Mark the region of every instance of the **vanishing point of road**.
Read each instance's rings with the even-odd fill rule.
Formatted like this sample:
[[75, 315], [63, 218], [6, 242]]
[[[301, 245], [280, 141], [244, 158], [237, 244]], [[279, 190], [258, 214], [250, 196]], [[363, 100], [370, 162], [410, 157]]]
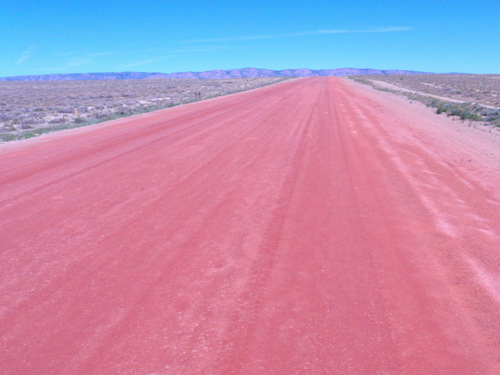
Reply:
[[500, 210], [498, 172], [484, 169], [474, 161], [458, 158], [462, 145], [422, 130], [428, 118], [420, 119], [390, 107], [388, 99], [337, 78], [323, 77], [293, 80], [255, 90], [121, 120], [2, 146], [0, 152], [0, 374], [500, 374]]

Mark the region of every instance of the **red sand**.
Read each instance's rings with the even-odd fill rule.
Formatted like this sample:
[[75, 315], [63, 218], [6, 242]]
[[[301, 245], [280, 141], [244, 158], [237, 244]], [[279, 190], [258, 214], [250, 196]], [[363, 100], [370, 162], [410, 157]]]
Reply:
[[450, 130], [439, 128], [425, 114], [421, 116], [392, 107], [397, 101], [335, 78], [312, 78], [291, 81], [257, 90], [0, 147], [0, 374], [415, 374], [491, 374], [500, 373], [500, 277], [500, 227], [499, 172], [484, 159], [470, 160], [471, 145], [440, 136]]

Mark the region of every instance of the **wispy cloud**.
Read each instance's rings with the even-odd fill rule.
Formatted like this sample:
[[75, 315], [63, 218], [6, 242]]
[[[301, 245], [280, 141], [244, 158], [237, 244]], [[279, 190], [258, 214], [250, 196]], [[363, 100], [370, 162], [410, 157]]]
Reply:
[[80, 54], [80, 52], [78, 51], [70, 51], [68, 52], [54, 52], [54, 55], [58, 57], [64, 57], [76, 55]]
[[30, 46], [24, 51], [23, 52], [15, 64], [17, 65], [22, 63], [30, 57], [35, 47], [36, 46]]
[[85, 66], [98, 61], [105, 57], [117, 54], [117, 52], [112, 51], [90, 52], [85, 53], [81, 51], [56, 51], [52, 54], [57, 57], [59, 61], [56, 71], [64, 71], [76, 67]]
[[352, 29], [325, 29], [293, 33], [285, 34], [263, 35], [244, 36], [223, 38], [203, 39], [182, 41], [179, 43], [194, 43], [217, 42], [239, 41], [250, 40], [268, 39], [285, 38], [320, 35], [337, 34], [373, 33], [383, 33], [398, 32], [411, 31], [412, 27], [398, 27], [391, 26], [387, 27], [381, 27], [375, 28], [354, 30]]
[[72, 67], [76, 66], [80, 66], [88, 64], [90, 61], [91, 63], [91, 59], [83, 58], [75, 58], [77, 59], [73, 59], [68, 62], [67, 61], [67, 66]]
[[104, 51], [106, 52], [102, 52], [90, 53], [85, 56], [90, 57], [94, 57], [109, 56], [117, 54], [115, 53], [117, 52], [109, 51]]
[[148, 65], [152, 63], [162, 59], [166, 57], [165, 56], [162, 56], [158, 57], [146, 59], [145, 59], [133, 62], [127, 64], [121, 65], [121, 68], [125, 68], [125, 69], [139, 66]]
[[139, 66], [148, 65], [152, 63], [176, 56], [181, 55], [186, 55], [207, 52], [211, 52], [223, 48], [219, 46], [213, 46], [211, 47], [207, 47], [187, 48], [170, 50], [166, 51], [168, 53], [157, 56], [128, 63], [120, 66], [120, 68], [125, 69]]
[[54, 55], [60, 57], [65, 57], [79, 55], [83, 58], [87, 58], [96, 57], [107, 56], [114, 55], [117, 53], [113, 51], [96, 52], [92, 53], [83, 53], [80, 51], [68, 51], [66, 52], [54, 52]]

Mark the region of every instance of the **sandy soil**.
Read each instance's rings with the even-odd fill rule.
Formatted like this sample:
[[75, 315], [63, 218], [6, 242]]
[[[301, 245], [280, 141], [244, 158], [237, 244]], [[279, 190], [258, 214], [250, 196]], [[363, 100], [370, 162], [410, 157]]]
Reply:
[[367, 80], [373, 80], [390, 84], [415, 92], [420, 92], [424, 95], [431, 94], [446, 98], [450, 97], [454, 99], [468, 102], [477, 103], [493, 106], [498, 109], [500, 106], [500, 75], [484, 74], [419, 74], [413, 75], [375, 75], [357, 76], [358, 79]]
[[271, 77], [269, 78], [219, 79], [215, 80], [183, 79], [106, 80], [56, 81], [29, 82], [25, 81], [14, 81], [0, 82], [0, 142], [29, 138], [36, 135], [85, 126], [92, 123], [96, 123], [166, 108], [182, 104], [260, 87], [284, 80], [284, 78]]
[[[500, 129], [477, 122], [462, 121], [456, 118], [446, 116], [445, 114], [439, 115], [435, 114], [435, 109], [427, 107], [422, 103], [410, 100], [393, 93], [380, 91], [368, 86], [344, 78], [345, 83], [360, 91], [365, 95], [373, 100], [381, 101], [386, 106], [385, 110], [392, 111], [392, 114], [398, 116], [404, 120], [405, 117], [412, 117], [419, 118], [419, 121], [412, 121], [412, 125], [416, 127], [421, 127], [423, 131], [428, 132], [429, 136], [440, 138], [445, 142], [450, 142], [449, 147], [456, 150], [459, 154], [464, 153], [470, 156], [474, 155], [476, 158], [480, 158], [482, 163], [485, 168], [500, 171]], [[453, 102], [453, 99], [435, 96], [437, 98], [442, 98]], [[399, 87], [382, 82], [381, 83], [399, 88]], [[494, 172], [492, 177], [497, 176]], [[423, 95], [429, 95], [424, 92]]]
[[[420, 94], [421, 95], [438, 99], [448, 102], [459, 103], [470, 103], [470, 101], [461, 100], [443, 96], [436, 95], [408, 89], [389, 83], [381, 81], [371, 79], [370, 81], [380, 88], [384, 88], [403, 92]], [[495, 109], [496, 107], [483, 103], [480, 104], [484, 107], [487, 108]], [[431, 86], [433, 85], [427, 84], [425, 84]]]
[[295, 80], [256, 90], [0, 147], [0, 276], [0, 373], [140, 374], [496, 374], [500, 372], [499, 326], [500, 316], [500, 174], [497, 135], [439, 117], [408, 101], [346, 80], [320, 77]]

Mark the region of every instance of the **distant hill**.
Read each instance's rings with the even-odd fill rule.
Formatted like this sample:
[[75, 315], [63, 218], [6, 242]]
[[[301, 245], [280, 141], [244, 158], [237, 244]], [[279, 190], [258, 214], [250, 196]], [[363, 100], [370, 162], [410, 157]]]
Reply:
[[85, 73], [61, 74], [34, 75], [5, 77], [0, 77], [0, 81], [46, 81], [69, 80], [96, 80], [151, 79], [165, 78], [198, 79], [214, 79], [237, 78], [264, 77], [289, 77], [294, 76], [298, 77], [321, 76], [337, 76], [360, 75], [415, 74], [423, 74], [423, 72], [400, 70], [387, 70], [346, 68], [313, 70], [311, 69], [297, 69], [275, 70], [252, 68], [242, 68], [244, 69], [214, 70], [198, 72], [158, 73], [135, 72]]

